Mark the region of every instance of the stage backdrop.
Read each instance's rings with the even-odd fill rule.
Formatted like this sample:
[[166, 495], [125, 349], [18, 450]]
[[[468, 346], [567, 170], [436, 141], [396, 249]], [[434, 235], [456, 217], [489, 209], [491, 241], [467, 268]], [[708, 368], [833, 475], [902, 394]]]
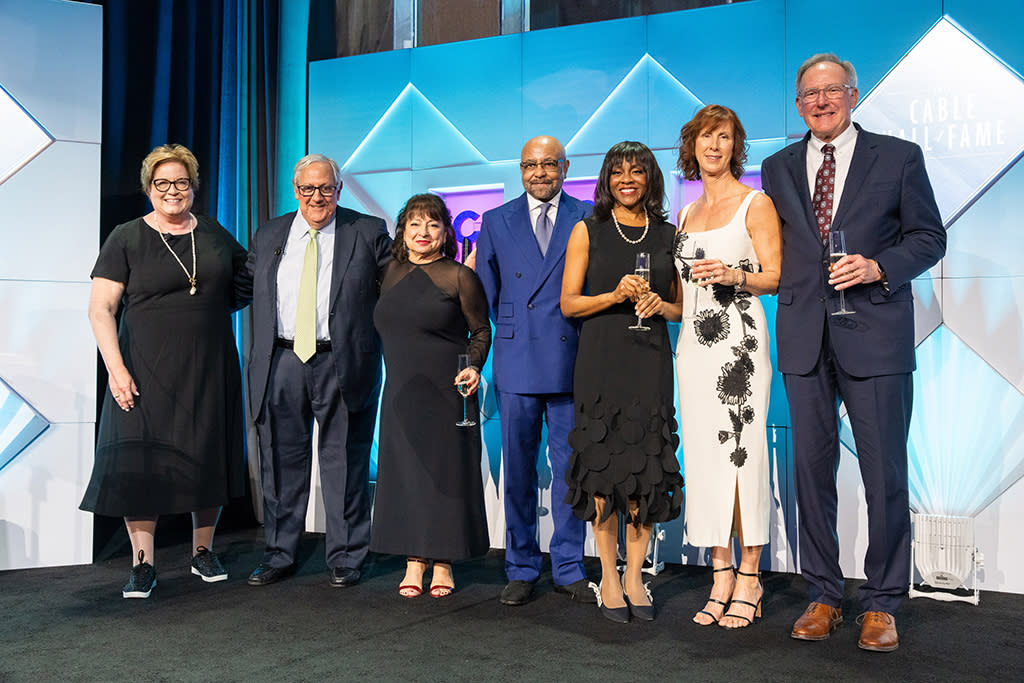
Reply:
[[[308, 148], [335, 157], [343, 167], [342, 203], [393, 220], [406, 197], [431, 190], [447, 198], [461, 236], [475, 239], [481, 213], [522, 193], [517, 163], [522, 141], [539, 134], [553, 134], [565, 142], [572, 165], [566, 191], [588, 200], [605, 151], [616, 141], [635, 138], [652, 146], [667, 178], [672, 214], [700, 193], [673, 173], [679, 127], [704, 103], [721, 103], [736, 109], [747, 130], [751, 148], [746, 182], [759, 188], [759, 166], [765, 157], [801, 136], [806, 129], [794, 106], [794, 75], [801, 61], [815, 52], [835, 51], [858, 68], [861, 103], [853, 118], [866, 128], [915, 140], [923, 149], [949, 235], [948, 257], [914, 283], [919, 366], [911, 440], [911, 500], [915, 511], [976, 517], [978, 545], [986, 555], [983, 588], [1024, 592], [1024, 552], [1015, 540], [1014, 521], [1024, 515], [1024, 335], [1022, 323], [1024, 241], [1015, 238], [1016, 212], [1012, 199], [1024, 191], [1024, 173], [1017, 162], [1023, 149], [1024, 47], [1017, 30], [1024, 22], [1024, 7], [1017, 1], [919, 0], [898, 3], [870, 0], [845, 6], [843, 21], [822, 32], [819, 5], [808, 0], [755, 0], [739, 4], [310, 63], [309, 71]], [[772, 452], [773, 538], [763, 567], [784, 571], [798, 570], [788, 412], [780, 376], [775, 374], [767, 434]], [[866, 539], [866, 519], [853, 439], [846, 425], [839, 473], [841, 560], [846, 575], [861, 576]], [[493, 397], [485, 394], [485, 479], [493, 546], [503, 546], [499, 428]], [[660, 558], [673, 562], [708, 562], [704, 551], [684, 544], [683, 519], [666, 526]], [[775, 298], [762, 299], [773, 326]], [[550, 480], [550, 470], [541, 458], [542, 482]], [[546, 545], [551, 526], [541, 523], [542, 542]], [[550, 500], [543, 498], [543, 522]]]
[[0, 224], [3, 238], [0, 265], [0, 569], [88, 563], [92, 561], [92, 516], [77, 509], [92, 468], [96, 385], [96, 352], [87, 317], [89, 275], [98, 247], [100, 180], [102, 9], [96, 6], [57, 0], [0, 0]]

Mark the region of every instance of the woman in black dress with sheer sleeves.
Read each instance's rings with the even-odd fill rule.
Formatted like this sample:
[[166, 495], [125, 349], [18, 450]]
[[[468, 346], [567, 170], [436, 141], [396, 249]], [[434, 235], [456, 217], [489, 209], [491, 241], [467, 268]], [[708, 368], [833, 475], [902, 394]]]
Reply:
[[[386, 372], [381, 415], [378, 470], [371, 541], [372, 551], [407, 556], [407, 570], [398, 590], [404, 598], [421, 595], [424, 573], [431, 560], [434, 566], [430, 589], [431, 597], [446, 597], [455, 591], [450, 562], [485, 554], [490, 547], [483, 497], [480, 426], [456, 427], [463, 416], [463, 400], [455, 385], [466, 382], [471, 396], [467, 399], [468, 415], [479, 423], [476, 391], [489, 349], [491, 333], [485, 294], [475, 272], [453, 260], [456, 242], [450, 214], [442, 199], [433, 194], [414, 195], [399, 214], [393, 252], [396, 259], [386, 267], [374, 319], [382, 340]], [[470, 368], [457, 372], [458, 355], [469, 354]]]

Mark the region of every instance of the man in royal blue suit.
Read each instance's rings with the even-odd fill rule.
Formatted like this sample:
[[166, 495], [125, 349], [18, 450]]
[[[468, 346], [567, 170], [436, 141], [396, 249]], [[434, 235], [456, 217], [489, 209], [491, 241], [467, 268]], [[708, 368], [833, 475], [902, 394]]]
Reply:
[[[900, 139], [871, 133], [850, 122], [858, 97], [854, 66], [832, 55], [818, 54], [809, 59], [798, 69], [796, 107], [810, 130], [805, 138], [763, 161], [762, 181], [782, 220], [783, 250], [776, 333], [779, 369], [783, 373], [792, 420], [801, 571], [809, 586], [810, 605], [793, 626], [791, 636], [803, 640], [824, 640], [842, 621], [843, 579], [839, 563], [836, 475], [839, 459], [837, 400], [844, 401], [854, 435], [867, 505], [868, 546], [864, 562], [866, 579], [858, 594], [864, 612], [858, 645], [865, 650], [892, 651], [899, 645], [894, 615], [906, 592], [910, 575], [910, 525], [907, 464], [907, 443], [913, 392], [911, 372], [915, 369], [913, 301], [910, 281], [939, 261], [945, 253], [945, 234], [919, 146]], [[828, 274], [828, 232], [845, 233], [847, 253]], [[838, 307], [837, 290], [843, 290], [850, 315], [831, 315]]]
[[369, 462], [381, 383], [380, 341], [372, 322], [379, 268], [390, 259], [391, 242], [382, 219], [337, 206], [341, 183], [338, 164], [321, 154], [305, 156], [295, 167], [293, 184], [300, 211], [280, 216], [261, 226], [252, 239], [244, 279], [252, 289], [253, 342], [248, 369], [248, 400], [259, 438], [266, 546], [264, 556], [247, 581], [251, 586], [269, 585], [293, 573], [308, 502], [312, 456], [312, 430], [314, 419], [319, 427], [318, 458], [326, 518], [326, 558], [332, 587], [355, 586], [368, 550], [370, 519], [368, 484]]
[[568, 435], [574, 424], [572, 385], [579, 328], [561, 315], [559, 304], [566, 246], [573, 226], [589, 214], [592, 207], [560, 191], [569, 166], [563, 146], [553, 137], [541, 136], [528, 141], [522, 149], [520, 167], [525, 194], [484, 214], [478, 243], [476, 268], [486, 292], [495, 329], [493, 344], [493, 379], [499, 394], [504, 474], [504, 503], [506, 522], [506, 572], [509, 582], [500, 595], [503, 605], [523, 605], [530, 600], [543, 563], [537, 536], [538, 496], [537, 463], [543, 420], [548, 428], [548, 452], [552, 471], [551, 512], [554, 528], [549, 546], [555, 590], [583, 603], [596, 601], [586, 579], [581, 558], [587, 529], [564, 502], [567, 488], [565, 480], [570, 454]]

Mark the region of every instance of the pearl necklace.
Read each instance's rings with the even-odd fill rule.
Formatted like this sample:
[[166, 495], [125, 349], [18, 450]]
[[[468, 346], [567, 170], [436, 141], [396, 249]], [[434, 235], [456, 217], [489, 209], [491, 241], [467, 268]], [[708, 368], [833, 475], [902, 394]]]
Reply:
[[197, 281], [196, 277], [197, 271], [196, 246], [194, 232], [195, 226], [193, 223], [194, 217], [190, 215], [189, 226], [189, 233], [191, 237], [192, 261], [192, 272], [190, 275], [184, 264], [169, 244], [165, 233], [154, 215], [154, 222], [156, 222], [161, 239], [165, 246], [179, 264], [187, 278], [190, 285], [189, 294], [194, 296], [197, 292]]
[[623, 240], [630, 244], [636, 245], [643, 241], [648, 233], [649, 227], [649, 217], [645, 206], [644, 208], [645, 222], [644, 231], [638, 239], [634, 240], [627, 238], [623, 232], [614, 212], [614, 207], [611, 212], [611, 213], [616, 229]]

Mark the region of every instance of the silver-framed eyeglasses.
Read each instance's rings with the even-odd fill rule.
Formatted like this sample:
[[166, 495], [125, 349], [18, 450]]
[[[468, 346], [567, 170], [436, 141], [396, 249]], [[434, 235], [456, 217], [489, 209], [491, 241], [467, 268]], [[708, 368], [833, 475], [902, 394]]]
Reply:
[[319, 192], [322, 197], [327, 198], [333, 196], [337, 189], [337, 185], [322, 185], [318, 186], [308, 185], [297, 185], [296, 188], [300, 196], [307, 197], [311, 197], [315, 192]]
[[164, 192], [168, 191], [172, 185], [179, 191], [187, 191], [191, 186], [191, 180], [185, 177], [172, 180], [164, 179], [156, 179], [152, 181], [152, 185], [157, 191]]
[[828, 100], [836, 100], [841, 98], [848, 90], [852, 90], [853, 86], [846, 84], [830, 84], [820, 88], [808, 88], [803, 90], [800, 94], [801, 99], [805, 102], [815, 102], [818, 98], [819, 94], [823, 93]]
[[561, 163], [565, 161], [565, 158], [555, 159], [548, 158], [541, 161], [524, 161], [519, 164], [523, 173], [532, 173], [536, 171], [538, 166], [546, 172], [553, 172], [559, 169]]

